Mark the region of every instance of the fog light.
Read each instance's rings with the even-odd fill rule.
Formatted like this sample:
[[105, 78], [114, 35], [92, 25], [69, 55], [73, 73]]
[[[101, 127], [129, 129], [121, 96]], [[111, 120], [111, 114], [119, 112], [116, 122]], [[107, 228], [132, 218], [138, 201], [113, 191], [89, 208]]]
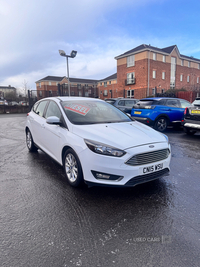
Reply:
[[125, 177], [121, 176], [115, 175], [104, 173], [97, 172], [92, 170], [91, 173], [92, 171], [93, 176], [97, 179], [110, 180], [119, 181], [123, 179]]

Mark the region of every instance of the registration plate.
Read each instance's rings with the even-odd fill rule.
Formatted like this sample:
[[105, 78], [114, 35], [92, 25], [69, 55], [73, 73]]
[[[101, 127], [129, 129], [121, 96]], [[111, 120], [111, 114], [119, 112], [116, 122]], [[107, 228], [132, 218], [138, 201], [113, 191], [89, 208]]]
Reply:
[[134, 114], [141, 114], [143, 112], [139, 111], [135, 111]]
[[153, 165], [146, 167], [143, 168], [143, 174], [145, 174], [161, 170], [163, 169], [163, 163], [161, 163], [159, 164]]
[[191, 113], [194, 114], [200, 114], [200, 110], [191, 110]]

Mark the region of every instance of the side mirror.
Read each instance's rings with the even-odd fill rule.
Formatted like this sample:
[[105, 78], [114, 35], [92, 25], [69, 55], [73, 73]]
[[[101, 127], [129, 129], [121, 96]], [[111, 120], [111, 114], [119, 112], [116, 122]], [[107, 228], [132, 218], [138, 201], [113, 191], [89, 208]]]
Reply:
[[62, 123], [58, 117], [54, 116], [51, 116], [46, 119], [46, 123], [56, 125], [61, 125]]

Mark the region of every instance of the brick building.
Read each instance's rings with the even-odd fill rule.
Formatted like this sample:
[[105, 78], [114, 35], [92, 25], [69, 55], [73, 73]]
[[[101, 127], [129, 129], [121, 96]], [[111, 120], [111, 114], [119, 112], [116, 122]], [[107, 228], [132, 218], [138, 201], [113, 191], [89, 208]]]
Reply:
[[[70, 95], [79, 96], [98, 97], [102, 99], [113, 97], [123, 97], [140, 99], [147, 96], [152, 96], [156, 93], [163, 93], [170, 89], [181, 89], [183, 88], [189, 91], [196, 91], [200, 92], [200, 59], [198, 59], [180, 54], [176, 45], [164, 48], [159, 48], [144, 44], [143, 44], [116, 57], [117, 63], [117, 73], [109, 76], [101, 80], [82, 79], [76, 78], [70, 78]], [[50, 96], [58, 95], [58, 87], [62, 89], [65, 95], [68, 94], [66, 77], [48, 76], [36, 82], [37, 90], [39, 98]]]
[[[59, 95], [59, 91], [62, 92], [62, 95], [68, 95], [68, 80], [65, 76], [63, 77], [52, 76], [48, 76], [44, 78], [37, 81], [36, 82], [37, 95], [38, 99], [45, 98], [43, 97], [55, 96]], [[98, 96], [97, 80], [87, 79], [73, 78], [69, 78], [70, 82], [70, 95], [73, 96], [99, 97]]]
[[147, 96], [155, 95], [155, 93], [162, 93], [170, 89], [179, 89], [184, 88], [187, 90], [200, 90], [200, 83], [199, 79], [200, 75], [200, 60], [192, 57], [181, 55], [176, 45], [168, 47], [162, 49], [143, 44], [116, 57], [117, 63], [117, 88], [119, 96], [128, 97], [132, 97], [140, 99]]

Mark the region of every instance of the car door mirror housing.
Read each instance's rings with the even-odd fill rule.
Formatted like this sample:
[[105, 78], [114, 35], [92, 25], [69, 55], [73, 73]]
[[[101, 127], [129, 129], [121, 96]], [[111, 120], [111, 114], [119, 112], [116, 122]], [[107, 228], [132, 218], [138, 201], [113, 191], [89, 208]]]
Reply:
[[58, 117], [54, 116], [51, 116], [46, 119], [46, 123], [51, 124], [57, 125], [61, 125], [62, 123]]

